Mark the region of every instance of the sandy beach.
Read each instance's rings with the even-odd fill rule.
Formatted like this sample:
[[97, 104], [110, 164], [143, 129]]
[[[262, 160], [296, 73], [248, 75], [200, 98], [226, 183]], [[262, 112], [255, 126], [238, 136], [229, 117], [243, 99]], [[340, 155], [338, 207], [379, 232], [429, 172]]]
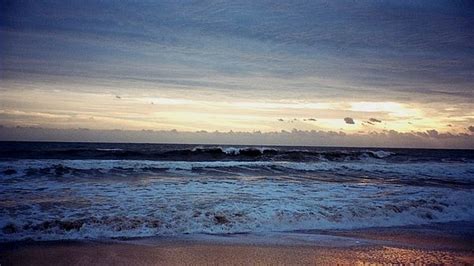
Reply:
[[432, 250], [383, 246], [340, 248], [296, 246], [229, 245], [193, 244], [179, 242], [153, 246], [147, 246], [124, 243], [72, 243], [68, 242], [62, 243], [55, 243], [26, 245], [8, 249], [2, 251], [1, 260], [2, 265], [231, 265], [269, 265], [282, 264], [286, 265], [335, 264], [349, 265], [358, 264], [362, 265], [366, 264], [413, 263], [418, 265], [425, 264], [474, 264], [474, 253], [465, 251], [439, 250]]
[[1, 245], [0, 260], [1, 265], [231, 265], [336, 265], [359, 265], [412, 263], [416, 265], [432, 264], [459, 265], [469, 265], [474, 263], [474, 253], [471, 234], [460, 234], [461, 230], [470, 230], [470, 224], [457, 224], [460, 228], [444, 225], [429, 227], [393, 228], [311, 233], [306, 232], [311, 238], [303, 238], [297, 232], [268, 237], [243, 235], [177, 238], [153, 238], [104, 241], [63, 241], [41, 242], [13, 242]]

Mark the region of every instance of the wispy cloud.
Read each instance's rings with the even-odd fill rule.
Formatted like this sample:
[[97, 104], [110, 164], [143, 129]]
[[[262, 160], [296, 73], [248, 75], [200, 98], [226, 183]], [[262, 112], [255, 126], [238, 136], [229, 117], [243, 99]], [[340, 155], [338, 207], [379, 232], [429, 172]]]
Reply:
[[[414, 5], [397, 1], [384, 1], [380, 3], [356, 2], [350, 7], [344, 2], [315, 1], [289, 4], [269, 2], [256, 3], [231, 1], [183, 3], [177, 1], [154, 3], [121, 2], [80, 5], [72, 3], [51, 3], [44, 1], [40, 3], [26, 2], [13, 2], [4, 12], [5, 21], [0, 26], [2, 41], [2, 67], [5, 76], [13, 78], [28, 75], [29, 80], [38, 75], [53, 75], [135, 81], [146, 81], [172, 86], [194, 87], [199, 86], [220, 89], [261, 89], [270, 88], [284, 91], [289, 89], [310, 92], [317, 86], [317, 95], [329, 97], [334, 94], [340, 97], [363, 96], [370, 98], [374, 91], [386, 91], [385, 97], [393, 97], [423, 94], [430, 99], [473, 96], [468, 84], [474, 82], [474, 76], [467, 74], [474, 65], [471, 49], [472, 33], [467, 27], [473, 20], [473, 15], [455, 3], [445, 2], [442, 7], [432, 4]], [[263, 77], [265, 82], [254, 88], [246, 79]], [[211, 80], [202, 80], [203, 76], [213, 77]]]

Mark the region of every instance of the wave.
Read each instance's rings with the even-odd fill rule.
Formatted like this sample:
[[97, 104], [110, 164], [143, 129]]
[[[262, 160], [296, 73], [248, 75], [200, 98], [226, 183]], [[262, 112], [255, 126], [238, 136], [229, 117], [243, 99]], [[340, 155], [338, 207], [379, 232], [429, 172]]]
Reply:
[[31, 149], [20, 149], [6, 150], [0, 153], [0, 158], [7, 159], [102, 159], [117, 160], [121, 159], [134, 160], [167, 160], [174, 161], [178, 160], [183, 161], [224, 161], [228, 160], [253, 161], [291, 161], [296, 162], [319, 161], [346, 161], [374, 159], [388, 159], [398, 154], [392, 151], [378, 150], [345, 149], [337, 150], [330, 149], [324, 150], [264, 147], [245, 147], [223, 146], [200, 146], [181, 148], [179, 145], [170, 147], [157, 147], [147, 148], [146, 146], [115, 147], [83, 147], [73, 148], [63, 147], [59, 148]]
[[404, 184], [421, 186], [474, 187], [474, 163], [397, 163], [357, 161], [341, 162], [302, 162], [280, 161], [160, 161], [138, 160], [59, 160], [55, 159], [43, 160], [26, 160], [0, 161], [0, 179], [30, 178], [41, 177], [59, 177], [70, 178], [77, 177], [89, 179], [119, 177], [162, 177], [171, 176], [184, 178], [200, 176], [202, 177], [217, 176], [244, 178], [251, 176], [259, 177], [297, 179], [330, 182], [354, 182]]
[[[83, 191], [73, 186], [75, 192], [87, 195], [97, 194], [100, 190], [100, 196], [89, 202], [85, 199], [78, 198], [75, 203], [61, 197], [50, 203], [43, 203], [40, 208], [28, 207], [22, 204], [21, 208], [8, 207], [8, 216], [4, 213], [0, 222], [0, 241], [8, 241], [26, 239], [38, 240], [137, 237], [202, 233], [211, 234], [270, 232], [319, 229], [342, 229], [381, 226], [393, 226], [455, 221], [474, 221], [473, 192], [457, 190], [444, 191], [437, 189], [423, 190], [407, 188], [402, 192], [380, 187], [374, 191], [366, 190], [361, 193], [357, 187], [318, 185], [320, 189], [315, 192], [316, 187], [306, 188], [295, 185], [287, 187], [286, 191], [280, 192], [277, 184], [264, 183], [265, 188], [244, 197], [232, 189], [236, 187], [235, 182], [228, 181], [211, 187], [201, 183], [180, 184], [186, 189], [180, 189], [172, 184], [160, 185], [138, 193], [133, 186], [124, 188], [123, 184], [119, 184], [113, 189], [80, 186]], [[166, 189], [168, 195], [175, 195], [170, 200], [165, 197], [157, 197], [156, 192]], [[211, 190], [212, 194], [204, 193]], [[180, 193], [187, 190], [187, 194]]]
[[[258, 157], [267, 156], [273, 159], [301, 159], [302, 156], [313, 157], [312, 159], [327, 160], [331, 161], [336, 160], [357, 160], [365, 158], [375, 158], [380, 159], [395, 155], [395, 153], [381, 150], [371, 151], [372, 150], [358, 151], [322, 151], [298, 150], [283, 150], [274, 148], [260, 147], [205, 147], [199, 146], [191, 149], [191, 154], [219, 154], [230, 156], [239, 156]], [[184, 151], [178, 151], [178, 153], [182, 153]], [[171, 155], [173, 152], [169, 152]], [[186, 153], [185, 149], [184, 153]]]

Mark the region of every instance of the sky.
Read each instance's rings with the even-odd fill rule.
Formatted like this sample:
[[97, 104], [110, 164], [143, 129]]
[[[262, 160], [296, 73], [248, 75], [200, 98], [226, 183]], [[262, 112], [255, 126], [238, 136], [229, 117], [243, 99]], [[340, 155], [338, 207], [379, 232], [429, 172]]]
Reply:
[[[155, 1], [0, 1], [0, 140], [39, 140], [104, 140], [99, 135], [112, 130], [123, 132], [121, 137], [111, 133], [109, 141], [150, 141], [139, 132], [158, 131], [155, 142], [168, 139], [158, 134], [170, 131], [169, 141], [194, 142], [230, 141], [240, 143], [259, 143], [320, 145], [328, 144], [329, 136], [335, 137], [330, 145], [368, 145], [375, 138], [380, 138], [376, 144], [382, 146], [402, 146], [474, 148], [474, 1], [466, 1]], [[216, 133], [230, 133], [230, 138], [218, 139]], [[185, 134], [187, 138], [171, 137], [177, 133]], [[312, 136], [302, 141], [302, 133]], [[82, 128], [98, 134], [83, 133]], [[60, 136], [50, 132], [67, 132]]]

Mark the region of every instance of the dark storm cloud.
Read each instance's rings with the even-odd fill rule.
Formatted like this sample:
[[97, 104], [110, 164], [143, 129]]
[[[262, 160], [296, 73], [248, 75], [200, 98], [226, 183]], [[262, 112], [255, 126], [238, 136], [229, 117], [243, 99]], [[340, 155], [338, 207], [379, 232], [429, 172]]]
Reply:
[[381, 123], [382, 121], [378, 119], [374, 118], [370, 118], [369, 121], [372, 122]]
[[345, 123], [348, 124], [355, 124], [354, 120], [352, 119], [354, 118], [347, 117], [345, 118], [344, 119]]
[[474, 126], [469, 126], [468, 129], [469, 131], [474, 133]]

